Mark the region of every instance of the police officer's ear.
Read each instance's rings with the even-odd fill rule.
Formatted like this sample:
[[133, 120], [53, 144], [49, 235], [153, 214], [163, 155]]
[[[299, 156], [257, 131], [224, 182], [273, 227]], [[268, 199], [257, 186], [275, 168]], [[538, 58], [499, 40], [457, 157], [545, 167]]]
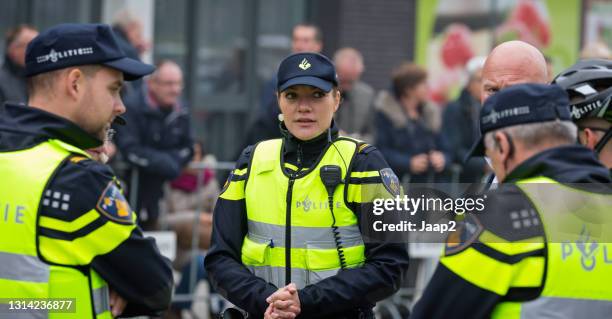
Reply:
[[494, 148], [494, 152], [496, 152], [501, 156], [502, 160], [504, 160], [511, 155], [510, 152], [510, 143], [507, 135], [502, 132], [495, 132], [494, 135], [494, 140], [495, 144]]
[[339, 88], [338, 87], [334, 87], [331, 92], [334, 99], [334, 114], [338, 110], [343, 99]]
[[85, 75], [81, 69], [77, 68], [73, 68], [66, 70], [67, 74], [63, 77], [62, 82], [66, 91], [67, 95], [71, 98], [75, 100], [80, 100], [84, 92], [85, 79]]
[[282, 114], [282, 110], [280, 101], [281, 93], [282, 92], [280, 92], [276, 90], [275, 90], [274, 94], [276, 99], [276, 104], [280, 113]]
[[581, 130], [579, 130], [578, 136], [580, 143], [590, 149], [594, 149], [597, 144], [599, 140], [599, 137], [597, 133], [589, 128], [585, 128]]

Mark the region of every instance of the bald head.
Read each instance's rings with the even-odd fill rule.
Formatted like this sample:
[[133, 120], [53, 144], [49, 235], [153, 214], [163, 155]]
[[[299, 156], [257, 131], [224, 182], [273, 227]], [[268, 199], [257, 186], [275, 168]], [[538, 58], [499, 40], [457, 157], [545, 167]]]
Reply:
[[543, 55], [537, 48], [525, 42], [519, 41], [509, 41], [501, 44], [494, 48], [487, 58], [483, 69], [482, 80], [483, 82], [481, 100], [482, 104], [491, 95], [508, 86], [523, 83], [548, 83], [546, 63]]
[[364, 65], [363, 58], [360, 52], [353, 48], [346, 47], [338, 50], [334, 56], [334, 62], [339, 80], [341, 89], [344, 91], [350, 91], [355, 83], [359, 80], [364, 70]]

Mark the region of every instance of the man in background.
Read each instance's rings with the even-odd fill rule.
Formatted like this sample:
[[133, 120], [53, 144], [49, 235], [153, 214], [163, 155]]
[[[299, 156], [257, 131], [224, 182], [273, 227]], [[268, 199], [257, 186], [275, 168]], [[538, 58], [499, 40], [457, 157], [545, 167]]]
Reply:
[[25, 103], [27, 100], [27, 92], [25, 72], [25, 54], [27, 46], [31, 40], [37, 36], [38, 32], [33, 27], [26, 25], [20, 25], [8, 31], [5, 40], [5, 47], [6, 51], [3, 65], [0, 71], [0, 114], [4, 108], [4, 103], [8, 101], [16, 103]]
[[[481, 102], [483, 105], [487, 98], [506, 87], [518, 84], [527, 83], [538, 83], [542, 84], [549, 83], [548, 78], [548, 70], [546, 65], [546, 61], [542, 53], [534, 46], [525, 42], [517, 40], [502, 43], [495, 47], [488, 56], [483, 67]], [[496, 185], [497, 181], [493, 173], [486, 179]]]
[[124, 158], [131, 166], [130, 177], [136, 169], [138, 176], [138, 183], [130, 186], [130, 192], [137, 192], [136, 208], [141, 226], [146, 230], [156, 229], [159, 215], [159, 202], [163, 196], [163, 186], [165, 182], [170, 181], [178, 177], [183, 169], [191, 160], [193, 153], [193, 143], [188, 109], [180, 103], [183, 86], [183, 75], [181, 69], [174, 61], [165, 60], [157, 64], [157, 68], [147, 81], [147, 85], [142, 94], [132, 96], [125, 102], [127, 110], [125, 117], [129, 125], [115, 127], [117, 131], [116, 143]]
[[343, 134], [372, 143], [373, 141], [373, 123], [372, 119], [373, 111], [374, 89], [370, 86], [360, 80], [361, 76], [364, 71], [364, 64], [363, 57], [360, 52], [353, 48], [346, 47], [337, 51], [334, 56], [334, 62], [337, 71], [342, 97], [342, 101], [338, 110], [335, 114], [335, 119], [338, 126]]
[[493, 49], [487, 58], [483, 69], [482, 78], [482, 86], [481, 103], [498, 91], [508, 86], [524, 83], [548, 83], [548, 73], [545, 59], [541, 52], [535, 47], [525, 42], [516, 40], [502, 43]]
[[144, 38], [143, 31], [143, 23], [138, 17], [127, 10], [122, 10], [115, 16], [113, 24], [113, 30], [117, 37], [120, 45], [128, 57], [135, 59], [140, 60], [142, 54], [144, 54], [150, 47], [150, 43]]
[[[143, 31], [143, 24], [140, 18], [127, 10], [120, 10], [114, 18], [113, 30], [117, 37], [117, 40], [121, 48], [126, 54], [130, 58], [140, 61], [142, 56], [150, 47], [150, 43], [144, 38]], [[138, 80], [134, 81], [125, 86], [121, 96], [127, 100], [129, 95], [137, 95], [142, 94], [143, 84], [142, 78]]]
[[444, 110], [441, 134], [448, 143], [453, 162], [462, 166], [461, 174], [459, 176], [459, 182], [464, 183], [468, 183], [480, 181], [483, 178], [487, 165], [483, 158], [473, 158], [462, 164], [472, 145], [477, 139], [479, 135], [478, 120], [481, 104], [482, 69], [484, 64], [485, 58], [481, 56], [472, 58], [467, 64], [466, 69], [468, 76], [468, 81], [457, 100], [449, 104]]

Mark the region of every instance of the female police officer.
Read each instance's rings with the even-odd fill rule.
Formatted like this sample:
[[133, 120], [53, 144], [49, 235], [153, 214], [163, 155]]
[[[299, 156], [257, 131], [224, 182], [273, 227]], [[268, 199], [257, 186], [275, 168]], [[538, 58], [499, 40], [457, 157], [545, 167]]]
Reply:
[[371, 318], [375, 302], [393, 293], [398, 287], [408, 262], [407, 252], [403, 244], [364, 243], [359, 221], [361, 213], [366, 213], [376, 192], [371, 189], [386, 189], [387, 195], [399, 195], [399, 183], [380, 153], [372, 146], [340, 136], [332, 118], [341, 101], [334, 66], [327, 57], [314, 53], [297, 53], [284, 59], [278, 70], [277, 95], [282, 114], [280, 127], [284, 138], [261, 142], [244, 150], [228, 180], [215, 207], [212, 246], [205, 260], [205, 265], [212, 283], [227, 299], [255, 317], [292, 318], [300, 314], [300, 318]]

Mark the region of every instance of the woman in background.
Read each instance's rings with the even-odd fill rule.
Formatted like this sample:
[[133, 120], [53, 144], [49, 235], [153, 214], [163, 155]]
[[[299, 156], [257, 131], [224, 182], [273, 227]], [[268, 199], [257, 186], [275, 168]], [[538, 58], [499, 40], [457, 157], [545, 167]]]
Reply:
[[421, 183], [441, 181], [441, 173], [444, 172], [450, 162], [446, 146], [437, 132], [440, 125], [440, 113], [437, 108], [426, 103], [427, 95], [427, 74], [425, 70], [416, 64], [404, 63], [394, 70], [392, 77], [392, 92], [382, 91], [375, 102], [376, 114], [376, 145], [381, 151], [395, 173], [401, 178], [409, 178], [410, 183]]

